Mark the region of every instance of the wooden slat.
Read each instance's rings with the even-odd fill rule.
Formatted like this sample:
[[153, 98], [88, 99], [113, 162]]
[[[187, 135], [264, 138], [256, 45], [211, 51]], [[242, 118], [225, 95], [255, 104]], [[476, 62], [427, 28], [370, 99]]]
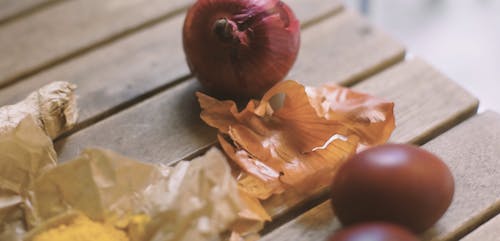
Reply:
[[79, 123], [86, 122], [113, 109], [124, 103], [162, 86], [167, 86], [177, 79], [188, 74], [189, 70], [186, 64], [182, 47], [182, 39], [180, 35], [184, 18], [182, 14], [145, 30], [89, 53], [45, 71], [41, 73], [0, 90], [0, 105], [14, 103], [24, 98], [30, 91], [55, 80], [64, 80], [73, 82], [78, 86], [77, 93], [80, 112]]
[[[478, 104], [477, 100], [459, 86], [435, 70], [431, 66], [418, 58], [399, 64], [354, 86], [354, 89], [372, 94], [395, 102], [396, 128], [391, 138], [390, 142], [398, 142], [418, 144], [437, 135], [446, 129], [472, 115], [476, 112]], [[292, 207], [299, 206], [308, 200], [299, 194], [288, 193], [283, 196], [276, 196], [266, 201], [265, 206], [271, 214], [278, 216], [286, 212]]]
[[331, 16], [331, 15], [336, 13], [343, 9], [342, 0], [331, 0], [327, 1], [321, 0], [311, 0], [307, 1], [299, 0], [283, 0], [294, 12], [296, 16], [299, 20], [302, 26], [311, 24], [318, 21], [320, 19]]
[[434, 137], [454, 125], [455, 125], [476, 112], [479, 103], [476, 98], [435, 69], [423, 60], [416, 58], [407, 61], [377, 75], [355, 86], [354, 89], [374, 94], [389, 100], [393, 100], [396, 104], [395, 109], [396, 123], [397, 127], [393, 133], [390, 141], [408, 143], [421, 144]]
[[[123, 108], [133, 102], [144, 98], [151, 94], [168, 87], [178, 79], [189, 75], [189, 70], [187, 66], [182, 48], [182, 39], [181, 32], [185, 15], [181, 14], [151, 27], [145, 30], [89, 53], [0, 90], [0, 105], [4, 105], [14, 103], [22, 99], [34, 89], [55, 80], [67, 80], [75, 83], [78, 87], [77, 93], [79, 97], [78, 101], [81, 111], [78, 125], [85, 125], [104, 116], [111, 114], [118, 109]], [[297, 9], [296, 13], [301, 22], [307, 23], [336, 12], [341, 9], [340, 1], [331, 1], [315, 0], [307, 2], [300, 0], [289, 0], [290, 7]]]
[[341, 226], [340, 222], [335, 218], [332, 210], [330, 201], [327, 201], [313, 208], [291, 221], [281, 226], [270, 233], [262, 237], [260, 241], [286, 241], [290, 240], [299, 241], [326, 241], [327, 237], [335, 231], [339, 229]]
[[404, 47], [387, 35], [382, 33], [353, 11], [346, 10], [343, 14], [328, 20], [311, 30], [301, 39], [304, 43], [294, 68], [290, 73], [289, 78], [299, 80], [304, 83], [312, 85], [325, 82], [334, 82], [342, 84], [352, 84], [376, 72], [401, 60], [404, 55]]
[[426, 144], [425, 148], [441, 156], [450, 167], [455, 179], [455, 195], [451, 207], [433, 229], [428, 231], [422, 236], [424, 240], [457, 240], [490, 218], [500, 213], [500, 159], [500, 114], [492, 112], [486, 112], [462, 124], [458, 127], [446, 133], [441, 137]]
[[111, 40], [132, 30], [136, 29], [145, 24], [165, 17], [187, 6], [193, 0], [134, 0], [130, 1], [112, 0], [77, 0], [73, 1], [66, 1], [23, 18], [0, 26], [0, 79], [0, 86], [7, 84], [15, 79], [56, 63], [88, 49]]
[[500, 238], [500, 215], [497, 215], [496, 217], [481, 226], [468, 235], [463, 238], [462, 241], [498, 241]]
[[33, 10], [41, 6], [58, 1], [60, 0], [0, 0], [0, 24], [19, 15]]
[[[213, 141], [215, 136], [203, 137], [196, 131], [191, 131], [191, 129], [207, 130], [202, 123], [191, 120], [180, 120], [178, 116], [189, 116], [198, 120], [199, 110], [195, 107], [188, 109], [181, 109], [175, 104], [170, 104], [163, 100], [167, 99], [184, 98], [184, 102], [194, 97], [194, 87], [190, 89], [183, 84], [156, 96], [150, 101], [142, 103], [111, 118], [88, 128], [66, 139], [66, 145], [60, 152], [63, 160], [71, 157], [78, 153], [81, 147], [92, 145], [105, 146], [117, 151], [146, 161], [173, 160], [181, 157]], [[345, 12], [337, 15], [330, 20], [314, 25], [303, 32], [304, 39], [301, 51], [308, 52], [315, 47], [308, 43], [307, 36], [311, 32], [321, 34], [313, 29], [317, 27], [325, 28], [324, 24], [340, 35], [352, 35], [350, 31], [357, 31], [355, 27], [358, 22], [363, 20], [350, 12]], [[382, 56], [372, 62], [366, 69], [370, 69], [374, 66], [380, 65], [380, 59], [388, 59], [401, 53], [392, 51], [378, 52]], [[334, 20], [338, 18], [345, 24], [354, 26], [352, 28], [346, 27], [341, 28], [345, 33], [336, 30], [337, 24]], [[373, 53], [367, 52], [365, 56], [362, 52], [357, 58], [361, 61]], [[358, 40], [370, 43], [362, 38], [355, 38], [350, 42], [355, 46]], [[180, 136], [174, 133], [185, 132], [187, 134], [181, 138], [187, 141], [180, 141]], [[162, 115], [149, 119], [142, 119], [146, 116], [155, 114]], [[329, 68], [323, 65], [324, 75], [329, 75]], [[375, 31], [365, 37], [372, 39], [371, 35], [383, 35]], [[345, 59], [342, 55], [331, 56], [335, 59]], [[175, 124], [186, 121], [193, 126]], [[129, 127], [133, 125], [141, 125], [141, 130]], [[355, 66], [351, 71], [364, 72]], [[136, 143], [141, 143], [142, 149], [132, 148], [139, 144]], [[116, 130], [113, 134], [107, 133], [110, 128]], [[394, 48], [399, 49], [401, 45], [397, 44]], [[87, 106], [93, 105], [97, 102], [91, 102]], [[352, 21], [343, 21], [349, 17]], [[328, 42], [322, 44], [327, 48]], [[114, 91], [105, 89], [101, 91]], [[84, 100], [80, 99], [80, 104]], [[132, 139], [128, 136], [136, 137]], [[191, 83], [186, 85], [195, 85]], [[102, 104], [107, 102], [98, 102]], [[164, 103], [159, 105], [156, 103]]]
[[[427, 232], [422, 236], [422, 240], [457, 240], [478, 225], [494, 215], [500, 213], [500, 172], [496, 171], [500, 169], [500, 130], [500, 115], [492, 112], [487, 112], [470, 119], [426, 144], [423, 147], [440, 156], [450, 168], [455, 178], [455, 195], [451, 206], [435, 227]], [[327, 201], [279, 228], [264, 237], [262, 241], [299, 240], [323, 240], [341, 227], [339, 221], [335, 218], [328, 201]], [[441, 98], [446, 100], [446, 94]], [[474, 241], [483, 239], [470, 239]], [[429, 94], [428, 98], [435, 94]]]

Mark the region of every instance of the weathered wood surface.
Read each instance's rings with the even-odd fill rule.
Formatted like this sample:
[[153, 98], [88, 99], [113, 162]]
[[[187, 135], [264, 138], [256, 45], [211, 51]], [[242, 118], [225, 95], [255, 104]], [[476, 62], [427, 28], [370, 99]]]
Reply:
[[[462, 121], [476, 112], [478, 104], [478, 100], [455, 83], [444, 76], [420, 59], [413, 59], [396, 65], [354, 86], [354, 89], [372, 94], [395, 102], [396, 128], [390, 141], [417, 144], [436, 136], [447, 128], [451, 128], [454, 124]], [[300, 204], [307, 200], [303, 195], [287, 194], [282, 197], [278, 195], [264, 203], [272, 215], [277, 215], [287, 212], [287, 210]]]
[[[108, 120], [96, 124], [66, 139], [66, 145], [61, 149], [60, 153], [63, 160], [71, 157], [78, 153], [82, 146], [93, 145], [105, 146], [130, 156], [137, 157], [145, 161], [172, 160], [179, 158], [213, 141], [215, 137], [209, 128], [198, 121], [199, 110], [194, 98], [195, 83], [183, 84], [176, 86], [158, 95], [147, 101], [148, 104], [141, 103], [131, 109], [113, 116]], [[305, 52], [312, 51], [318, 43], [312, 44], [308, 43], [307, 37], [316, 27], [325, 28], [323, 25], [329, 26], [329, 29], [335, 30], [336, 24], [335, 19], [339, 18], [344, 24], [354, 26], [341, 28], [345, 33], [337, 31], [340, 35], [353, 35], [350, 31], [357, 32], [356, 27], [359, 21], [363, 21], [360, 17], [349, 12], [343, 12], [324, 22], [319, 23], [303, 31], [304, 40], [301, 51]], [[381, 51], [378, 58], [373, 60], [370, 65], [366, 64], [366, 69], [372, 69], [380, 64], [380, 59], [393, 58], [394, 54], [401, 55], [392, 51]], [[179, 104], [167, 104], [166, 99], [176, 102], [188, 102], [193, 104], [186, 109], [179, 108]], [[325, 76], [335, 76], [328, 66], [321, 66]], [[354, 38], [349, 42], [354, 46], [358, 45], [357, 41], [371, 42], [362, 38]], [[360, 62], [368, 56], [374, 54], [366, 52], [365, 54], [360, 53], [357, 58]], [[351, 59], [353, 63], [351, 70], [357, 73], [362, 72], [354, 63], [356, 59]], [[154, 112], [162, 112], [161, 116], [153, 117], [150, 121], [143, 116], [158, 114]], [[363, 35], [371, 40], [373, 35], [384, 35], [374, 30], [370, 35]], [[79, 102], [86, 106], [97, 106], [96, 101], [86, 105], [81, 97]], [[344, 56], [340, 53], [332, 57], [332, 59], [344, 60]], [[314, 70], [302, 68], [303, 74], [321, 70]], [[102, 127], [108, 132], [111, 126], [117, 131], [112, 133], [104, 133]], [[194, 120], [183, 120], [178, 116], [188, 116]], [[323, 83], [327, 81], [323, 78], [319, 78], [316, 83]], [[133, 148], [140, 142], [142, 149]], [[323, 47], [328, 48], [328, 42], [324, 42]], [[139, 130], [130, 126], [142, 126]], [[319, 56], [323, 51], [314, 51]], [[400, 45], [396, 44], [394, 48], [398, 50]], [[322, 34], [316, 30], [313, 34]], [[194, 126], [182, 124], [187, 122]], [[179, 125], [187, 130], [179, 129]], [[189, 135], [181, 136], [181, 132]], [[295, 67], [300, 68], [300, 62]], [[334, 42], [330, 47], [335, 48]], [[350, 17], [350, 21], [343, 20]], [[128, 138], [135, 135], [135, 139]], [[298, 70], [294, 73], [302, 73]], [[179, 137], [186, 141], [180, 141]], [[101, 105], [106, 102], [99, 102]], [[202, 132], [198, 133], [195, 129]]]
[[41, 6], [55, 2], [60, 0], [0, 0], [0, 23], [5, 22], [23, 13], [32, 11], [36, 9]]
[[334, 82], [342, 84], [352, 84], [393, 64], [401, 60], [404, 56], [404, 47], [399, 43], [390, 37], [374, 27], [356, 13], [347, 9], [347, 10], [335, 17], [329, 19], [313, 28], [306, 34], [302, 36], [303, 45], [299, 53], [297, 61], [288, 78], [299, 80], [306, 84], [315, 84], [319, 82]]
[[[66, 80], [77, 84], [78, 103], [81, 111], [78, 125], [86, 125], [144, 98], [168, 88], [171, 84], [188, 76], [189, 72], [182, 48], [182, 39], [181, 32], [185, 15], [181, 14], [151, 27], [89, 53], [63, 63], [55, 67], [0, 90], [0, 105], [12, 104], [22, 99], [34, 89], [55, 80]], [[287, 2], [294, 8], [300, 21], [304, 23], [314, 22], [319, 18], [330, 15], [341, 10], [343, 6], [337, 1], [330, 1], [316, 0], [307, 2], [302, 0], [291, 0]], [[305, 30], [305, 36], [309, 30]]]
[[498, 241], [500, 238], [500, 214], [490, 220], [486, 223], [482, 225], [471, 233], [466, 236], [461, 240], [464, 241]]
[[432, 152], [439, 154], [450, 167], [455, 179], [455, 195], [450, 209], [437, 224], [434, 229], [423, 235], [424, 240], [455, 240], [462, 237], [483, 222], [500, 213], [500, 114], [492, 112], [487, 112], [473, 118], [425, 145], [424, 147]]
[[[500, 213], [500, 172], [496, 171], [500, 169], [500, 130], [500, 115], [492, 112], [487, 112], [470, 119], [426, 144], [423, 147], [437, 154], [448, 164], [455, 178], [456, 190], [452, 204], [446, 213], [436, 225], [422, 236], [423, 240], [457, 240], [475, 227], [494, 215]], [[341, 227], [339, 221], [335, 218], [328, 201], [303, 214], [297, 218], [282, 226], [265, 236], [262, 240], [267, 241], [294, 240], [298, 241], [323, 240]]]
[[399, 142], [419, 144], [423, 143], [467, 118], [475, 113], [480, 102], [468, 92], [435, 69], [423, 60], [416, 58], [399, 64], [392, 68], [378, 74], [354, 87], [354, 89], [376, 94], [374, 95], [396, 102], [395, 106], [396, 128], [391, 138], [392, 142]]
[[334, 14], [340, 11], [344, 8], [341, 0], [332, 0], [328, 1], [320, 0], [311, 0], [307, 1], [299, 0], [285, 0], [284, 2], [289, 5], [294, 12], [296, 16], [299, 20], [302, 26], [306, 25], [311, 25], [324, 18], [330, 17]]
[[4, 56], [0, 60], [0, 86], [7, 84], [18, 78], [54, 64], [88, 49], [104, 43], [129, 32], [151, 22], [179, 11], [187, 6], [192, 0], [171, 0], [167, 1], [161, 0], [136, 0], [132, 1], [110, 0], [106, 1], [96, 0], [77, 0], [63, 2], [51, 7], [27, 16], [17, 21], [10, 22], [0, 27], [0, 55]]
[[[81, 115], [78, 129], [97, 123], [56, 143], [62, 161], [71, 158], [84, 148], [91, 146], [106, 147], [145, 161], [167, 163], [191, 154], [214, 143], [215, 131], [198, 120], [199, 108], [193, 93], [201, 87], [190, 75], [182, 53], [181, 32], [183, 17], [182, 11], [194, 0], [147, 1], [93, 0], [64, 1], [60, 0], [0, 0], [0, 54], [10, 58], [0, 58], [0, 105], [15, 103], [33, 90], [53, 80], [67, 80], [77, 83]], [[355, 12], [343, 9], [340, 1], [304, 0], [288, 0], [288, 4], [292, 7], [303, 24], [302, 45], [298, 60], [289, 76], [311, 86], [333, 81], [345, 85], [357, 84], [353, 88], [396, 101], [397, 128], [391, 141], [422, 144], [476, 113], [478, 100], [419, 59], [398, 63], [404, 56], [403, 46], [365, 21]], [[469, 120], [425, 145], [430, 150], [441, 155], [449, 164], [457, 180], [456, 196], [451, 208], [435, 227], [421, 236], [425, 240], [453, 240], [464, 236], [479, 225], [500, 212], [500, 181], [497, 170], [500, 166], [500, 115], [489, 112]], [[313, 208], [297, 218], [265, 236], [263, 240], [322, 240], [340, 227], [327, 201]], [[264, 204], [273, 217], [278, 217], [311, 200], [291, 194], [270, 199]], [[498, 216], [466, 237], [466, 240], [495, 240], [499, 239], [500, 221]], [[19, 14], [24, 15], [14, 21], [3, 21]]]

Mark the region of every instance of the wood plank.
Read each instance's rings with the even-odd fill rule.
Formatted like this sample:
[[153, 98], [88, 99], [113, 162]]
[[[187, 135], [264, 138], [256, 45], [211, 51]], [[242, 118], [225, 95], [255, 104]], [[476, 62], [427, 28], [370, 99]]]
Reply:
[[485, 221], [500, 213], [500, 159], [500, 114], [492, 112], [486, 112], [466, 122], [446, 133], [440, 138], [431, 141], [423, 147], [439, 154], [450, 167], [455, 179], [455, 195], [451, 207], [433, 229], [428, 231], [422, 236], [424, 240], [455, 240], [459, 239]]
[[317, 21], [330, 16], [339, 12], [344, 8], [341, 0], [332, 0], [328, 1], [320, 0], [311, 0], [307, 1], [299, 0], [283, 0], [294, 12], [296, 16], [299, 20], [302, 26], [306, 25], [310, 25], [317, 22]]
[[[419, 144], [435, 136], [477, 112], [478, 100], [466, 91], [420, 59], [414, 59], [401, 63], [366, 80], [353, 87], [354, 89], [375, 95], [395, 102], [396, 129], [391, 137], [390, 142]], [[283, 196], [276, 196], [266, 201], [265, 206], [272, 215], [277, 216], [285, 213], [292, 207], [300, 206], [309, 200], [298, 194], [288, 193]], [[321, 191], [318, 196], [322, 196]]]
[[193, 0], [135, 0], [131, 1], [111, 0], [104, 1], [98, 0], [77, 0], [73, 1], [66, 1], [23, 18], [19, 21], [10, 22], [0, 27], [0, 55], [5, 57], [0, 58], [0, 86], [5, 85], [23, 76], [30, 74], [46, 67], [57, 63], [99, 45], [106, 43], [119, 36], [124, 35], [147, 24], [164, 18], [186, 7]]
[[[192, 140], [185, 143], [193, 143], [186, 146], [183, 141], [177, 142], [180, 136], [170, 134], [181, 131], [177, 125], [177, 116], [189, 116], [198, 120], [199, 109], [179, 109], [175, 104], [170, 105], [163, 100], [177, 97], [182, 98], [192, 98], [194, 89], [186, 90], [187, 87], [174, 87], [174, 88], [158, 95], [151, 101], [147, 101], [148, 104], [142, 103], [106, 120], [102, 123], [98, 123], [66, 139], [66, 145], [60, 152], [63, 160], [71, 157], [78, 153], [80, 147], [90, 145], [103, 145], [117, 151], [146, 161], [169, 160], [180, 158], [189, 153], [210, 143], [215, 139], [213, 135], [208, 139], [195, 132], [185, 131], [190, 135], [182, 136], [186, 140]], [[358, 21], [364, 21], [351, 12], [345, 12], [337, 15], [331, 20], [329, 19], [303, 31], [304, 38], [302, 51], [307, 52], [314, 48], [307, 40], [310, 31], [317, 27], [326, 28], [322, 25], [328, 26], [340, 35], [351, 35], [351, 31], [357, 31], [355, 27]], [[145, 121], [144, 116], [151, 115], [153, 110], [158, 110], [159, 107], [164, 114], [160, 117]], [[346, 26], [341, 28], [344, 33], [335, 30], [337, 17], [345, 24], [353, 25], [352, 29]], [[198, 127], [202, 123], [190, 121], [194, 126], [181, 125], [182, 128], [191, 129], [203, 129], [206, 134], [205, 127]], [[377, 59], [392, 58], [396, 54], [392, 51], [380, 52], [381, 57]], [[88, 105], [83, 102], [83, 106], [100, 106], [94, 103], [102, 104], [107, 102], [94, 102], [90, 101]], [[375, 31], [369, 35], [363, 35], [370, 39], [377, 38], [372, 36], [383, 34]], [[142, 130], [128, 129], [136, 123], [142, 126]], [[374, 60], [366, 69], [370, 69], [374, 66], [380, 65], [379, 61]], [[112, 135], [105, 132], [111, 128], [118, 130]], [[357, 45], [358, 37], [351, 41], [352, 45]], [[331, 57], [337, 59], [344, 59], [340, 54]], [[367, 56], [361, 54], [357, 56], [360, 61]], [[351, 71], [364, 72], [355, 66]], [[141, 143], [141, 150], [132, 147], [137, 146], [137, 143]], [[329, 75], [328, 68], [324, 66], [325, 75]], [[164, 105], [159, 106], [153, 102], [164, 103]], [[133, 136], [137, 139], [130, 139], [126, 136]], [[322, 44], [327, 48], [329, 43]], [[190, 111], [197, 114], [186, 114]], [[345, 17], [352, 20], [344, 21]], [[371, 42], [360, 38], [364, 42]], [[82, 108], [84, 116], [86, 110]], [[124, 139], [117, 142], [117, 138]], [[101, 91], [114, 91], [105, 89]], [[394, 47], [399, 49], [399, 44]], [[367, 55], [373, 54], [366, 51]], [[336, 48], [334, 44], [330, 47]], [[316, 51], [319, 56], [321, 52]], [[201, 143], [200, 139], [206, 141]], [[81, 96], [80, 103], [83, 101]]]
[[500, 215], [498, 215], [491, 220], [490, 220], [486, 223], [482, 225], [471, 233], [466, 236], [461, 240], [464, 241], [498, 241], [500, 238]]
[[374, 27], [367, 21], [359, 16], [355, 11], [347, 10], [335, 18], [330, 19], [310, 30], [308, 34], [302, 36], [303, 46], [300, 52], [296, 63], [288, 78], [299, 80], [304, 83], [310, 85], [325, 82], [334, 82], [346, 85], [350, 85], [376, 72], [401, 60], [404, 56], [404, 47], [399, 43], [390, 37]]
[[[472, 118], [422, 146], [440, 156], [449, 166], [455, 178], [456, 189], [454, 199], [449, 209], [434, 228], [422, 235], [422, 240], [456, 240], [460, 238], [479, 224], [500, 212], [500, 173], [496, 170], [500, 169], [500, 147], [500, 115], [493, 112], [487, 112]], [[335, 218], [328, 200], [265, 236], [262, 241], [271, 240], [275, 241], [286, 240], [323, 240], [341, 227], [339, 221]], [[442, 99], [446, 99], [446, 95], [442, 95]], [[434, 96], [430, 94], [426, 96]]]
[[78, 102], [80, 113], [78, 126], [108, 112], [126, 102], [138, 98], [146, 93], [163, 86], [167, 86], [179, 78], [190, 74], [187, 66], [182, 48], [182, 39], [180, 35], [184, 18], [184, 13], [145, 30], [117, 41], [111, 44], [62, 64], [0, 90], [0, 105], [14, 103], [24, 98], [29, 92], [55, 80], [66, 80], [76, 84], [78, 88], [76, 93], [79, 97]]
[[32, 11], [40, 7], [49, 3], [53, 3], [60, 0], [0, 0], [0, 23], [5, 22], [21, 14]]
[[[288, 0], [284, 2], [286, 2], [295, 12], [298, 18], [303, 19], [309, 19], [313, 20], [319, 16], [323, 16], [328, 15], [331, 11], [331, 7], [333, 6], [337, 9], [341, 9], [341, 1], [335, 0], [329, 2], [314, 0], [309, 1], [309, 4], [304, 4], [304, 0], [300, 2], [296, 0]], [[53, 3], [62, 1], [64, 0], [0, 0], [0, 23], [26, 12], [30, 12], [42, 6], [49, 5]], [[327, 8], [321, 8], [322, 13], [318, 15], [318, 6], [323, 6]]]
[[[111, 44], [62, 64], [0, 90], [0, 105], [4, 105], [14, 103], [22, 99], [33, 90], [55, 80], [67, 80], [77, 84], [78, 101], [81, 111], [78, 126], [84, 126], [129, 105], [135, 101], [145, 98], [153, 93], [168, 87], [177, 80], [189, 75], [189, 70], [186, 64], [182, 46], [181, 32], [185, 14], [181, 14], [151, 27], [145, 30], [117, 41]], [[301, 22], [305, 23], [312, 22], [319, 18], [333, 14], [343, 8], [339, 1], [331, 1], [315, 0], [307, 2], [300, 0], [289, 0], [290, 7], [297, 9], [296, 13]]]
[[415, 58], [402, 63], [367, 80], [353, 87], [354, 89], [375, 94], [379, 96], [395, 102], [396, 127], [390, 141], [408, 143], [421, 144], [436, 136], [470, 116], [476, 112], [478, 107], [479, 101], [468, 92], [442, 74], [427, 63], [419, 58]]

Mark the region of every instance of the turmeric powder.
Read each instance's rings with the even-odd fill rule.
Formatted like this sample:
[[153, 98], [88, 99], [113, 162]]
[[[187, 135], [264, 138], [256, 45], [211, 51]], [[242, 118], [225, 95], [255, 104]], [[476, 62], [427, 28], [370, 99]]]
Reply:
[[130, 241], [125, 232], [117, 229], [110, 224], [104, 224], [93, 221], [83, 215], [79, 215], [70, 223], [66, 225], [61, 225], [55, 228], [46, 231], [41, 233], [34, 237], [33, 241]]

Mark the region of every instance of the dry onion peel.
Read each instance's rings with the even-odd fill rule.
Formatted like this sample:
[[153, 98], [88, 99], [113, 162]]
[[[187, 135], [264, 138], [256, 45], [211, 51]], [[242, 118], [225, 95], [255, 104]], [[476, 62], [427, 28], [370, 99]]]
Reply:
[[[264, 200], [273, 194], [278, 194], [290, 187], [302, 191], [313, 191], [329, 183], [333, 174], [343, 161], [355, 153], [360, 143], [366, 145], [374, 145], [386, 142], [395, 126], [393, 114], [393, 103], [388, 102], [335, 85], [326, 85], [318, 88], [306, 87], [294, 81], [285, 81], [277, 84], [264, 95], [261, 101], [250, 101], [244, 110], [239, 112], [234, 101], [220, 101], [201, 93], [196, 93], [202, 109], [201, 117], [207, 124], [219, 130], [219, 140], [228, 157], [237, 164], [241, 172], [238, 178], [240, 186], [250, 194]], [[273, 97], [284, 94], [283, 105], [276, 108], [271, 102]]]

